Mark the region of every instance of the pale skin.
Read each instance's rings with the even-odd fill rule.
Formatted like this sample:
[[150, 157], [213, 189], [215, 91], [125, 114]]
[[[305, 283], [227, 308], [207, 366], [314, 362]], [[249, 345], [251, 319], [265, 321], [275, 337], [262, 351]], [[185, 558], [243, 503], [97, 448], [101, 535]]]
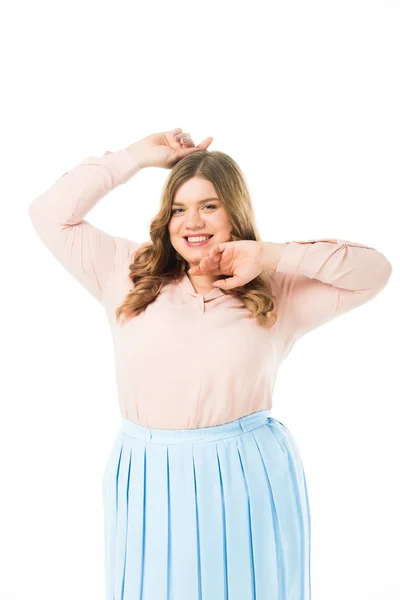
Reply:
[[[197, 293], [205, 294], [216, 287], [223, 289], [231, 289], [245, 284], [265, 270], [274, 270], [278, 264], [285, 245], [284, 243], [261, 242], [250, 240], [231, 241], [232, 227], [222, 202], [218, 198], [215, 188], [210, 181], [194, 177], [184, 183], [176, 193], [171, 209], [171, 216], [168, 227], [172, 246], [188, 262], [189, 268], [187, 273]], [[192, 152], [208, 148], [212, 141], [212, 137], [206, 138], [196, 147], [189, 134], [178, 128], [171, 131], [151, 135], [126, 148], [135, 158], [141, 167], [154, 166], [170, 168], [180, 159]], [[202, 235], [206, 233], [213, 236], [206, 245], [190, 248], [183, 237], [190, 235]], [[229, 275], [229, 279], [218, 279], [220, 274]]]

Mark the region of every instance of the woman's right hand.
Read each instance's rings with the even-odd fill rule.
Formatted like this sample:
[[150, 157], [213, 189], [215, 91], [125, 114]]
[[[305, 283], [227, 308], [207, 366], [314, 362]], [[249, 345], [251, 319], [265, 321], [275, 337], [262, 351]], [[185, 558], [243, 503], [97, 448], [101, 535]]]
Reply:
[[[183, 133], [181, 128], [177, 128], [166, 132], [155, 133], [145, 137], [126, 148], [137, 161], [142, 168], [150, 166], [165, 168], [170, 169], [180, 160], [191, 153], [207, 149], [214, 138], [208, 137], [195, 147], [189, 133]], [[186, 143], [181, 138], [187, 138]]]

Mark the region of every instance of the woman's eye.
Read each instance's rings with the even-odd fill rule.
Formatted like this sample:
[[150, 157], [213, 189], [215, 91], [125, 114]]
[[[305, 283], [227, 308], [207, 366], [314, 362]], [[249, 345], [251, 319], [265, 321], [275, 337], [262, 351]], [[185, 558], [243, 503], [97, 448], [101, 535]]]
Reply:
[[[216, 205], [210, 204], [211, 205], [206, 205], [205, 207], [217, 208]], [[183, 210], [178, 208], [177, 208], [173, 210], [172, 209], [172, 214], [175, 214], [177, 210]]]

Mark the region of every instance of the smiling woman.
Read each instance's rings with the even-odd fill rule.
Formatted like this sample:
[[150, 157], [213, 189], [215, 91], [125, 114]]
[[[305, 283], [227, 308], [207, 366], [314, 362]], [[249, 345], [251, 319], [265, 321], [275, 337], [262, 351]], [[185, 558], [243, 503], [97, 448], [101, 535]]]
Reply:
[[[265, 247], [257, 232], [250, 198], [241, 170], [228, 155], [201, 148], [173, 164], [162, 193], [160, 210], [150, 224], [150, 241], [143, 244], [103, 232], [84, 218], [100, 199], [138, 172], [142, 166], [127, 149], [97, 157], [91, 156], [66, 173], [30, 204], [29, 215], [36, 231], [55, 257], [105, 308], [112, 333], [119, 403], [122, 421], [104, 471], [103, 482], [106, 600], [122, 599], [227, 600], [256, 598], [260, 600], [310, 599], [310, 508], [303, 464], [296, 443], [285, 425], [271, 415], [277, 371], [296, 341], [307, 332], [372, 299], [388, 282], [392, 268], [386, 257], [372, 247], [332, 238], [282, 244], [274, 272], [266, 275], [261, 250]], [[174, 163], [182, 148], [169, 132], [146, 137], [145, 148], [153, 149], [155, 165]], [[228, 277], [227, 272], [243, 279], [244, 284], [231, 289], [211, 289], [214, 278]], [[188, 243], [184, 237], [212, 235], [204, 244]], [[187, 268], [200, 266], [200, 275], [189, 277]]]

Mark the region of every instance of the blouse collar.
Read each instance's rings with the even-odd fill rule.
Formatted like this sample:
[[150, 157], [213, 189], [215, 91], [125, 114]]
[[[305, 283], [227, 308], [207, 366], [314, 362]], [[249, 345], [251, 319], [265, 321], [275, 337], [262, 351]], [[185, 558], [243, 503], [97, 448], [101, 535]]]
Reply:
[[225, 295], [221, 289], [216, 287], [208, 292], [204, 296], [196, 292], [192, 283], [189, 277], [185, 271], [181, 279], [179, 279], [176, 275], [175, 278], [180, 286], [185, 289], [187, 293], [195, 297], [203, 297], [205, 301], [217, 298], [221, 296]]

